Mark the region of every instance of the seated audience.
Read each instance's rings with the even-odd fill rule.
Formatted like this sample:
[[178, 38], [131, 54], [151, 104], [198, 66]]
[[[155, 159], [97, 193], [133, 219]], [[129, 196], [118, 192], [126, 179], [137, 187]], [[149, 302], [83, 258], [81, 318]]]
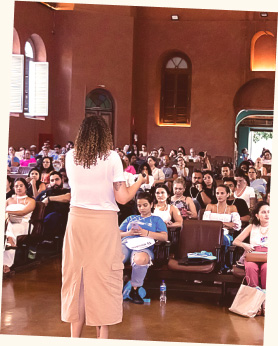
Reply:
[[29, 197], [31, 197], [36, 198], [40, 193], [46, 189], [46, 185], [41, 180], [41, 175], [40, 171], [36, 168], [32, 168], [29, 172], [26, 181], [28, 184], [27, 192]]
[[271, 153], [267, 148], [264, 152], [262, 159], [262, 163], [264, 164], [268, 164], [271, 165], [272, 163], [272, 155]]
[[210, 203], [215, 203], [217, 202], [216, 197], [216, 187], [217, 185], [213, 175], [212, 171], [206, 170], [208, 171], [203, 172], [204, 191], [211, 201]]
[[55, 144], [54, 147], [54, 151], [52, 155], [50, 156], [54, 159], [52, 160], [55, 161], [59, 159], [59, 156], [61, 152], [61, 145], [59, 144]]
[[153, 156], [149, 156], [147, 160], [148, 163], [151, 169], [153, 178], [154, 178], [154, 185], [161, 183], [164, 183], [165, 179], [165, 176], [162, 170], [161, 169], [156, 167], [157, 161], [157, 159]]
[[[230, 190], [228, 186], [224, 185], [219, 185], [216, 189], [216, 194], [217, 204], [208, 204], [205, 211], [203, 215], [203, 220], [207, 220], [222, 221], [224, 230], [223, 245], [225, 245], [225, 252], [227, 252], [227, 248], [231, 245], [233, 238], [231, 234], [229, 234], [229, 230], [234, 230], [239, 231], [241, 228], [241, 223], [240, 216], [237, 209], [234, 205], [228, 205], [227, 200], [230, 194]], [[221, 269], [222, 271], [228, 268], [225, 264]]]
[[37, 149], [36, 145], [31, 145], [30, 148], [31, 158], [36, 158], [37, 155], [36, 151], [36, 147]]
[[181, 227], [183, 222], [183, 219], [178, 208], [173, 205], [170, 204], [170, 192], [168, 188], [165, 184], [159, 184], [155, 186], [154, 193], [155, 198], [154, 201], [154, 210], [153, 215], [155, 215], [161, 217], [168, 227]]
[[232, 176], [231, 174], [231, 170], [229, 164], [223, 164], [221, 167], [221, 173], [222, 179], [226, 177], [228, 177]]
[[[243, 248], [246, 253], [252, 253], [253, 251], [264, 252], [268, 251], [269, 218], [270, 208], [268, 202], [259, 202], [255, 207], [252, 213], [252, 220], [251, 224], [246, 227], [236, 238], [232, 244]], [[245, 274], [251, 280], [247, 280], [248, 284], [252, 287], [260, 286], [262, 289], [266, 289], [267, 262], [250, 262], [245, 261]], [[242, 242], [248, 237], [250, 237], [250, 243]], [[265, 306], [263, 303], [263, 314]]]
[[205, 185], [203, 181], [203, 173], [199, 170], [196, 169], [193, 173], [192, 175], [192, 179], [191, 183], [187, 187], [185, 192], [185, 196], [187, 196], [191, 197], [195, 205], [197, 212], [198, 213], [200, 209], [205, 209], [206, 205], [212, 202], [210, 198], [206, 195], [205, 190]]
[[235, 189], [234, 196], [236, 198], [241, 198], [245, 200], [247, 204], [249, 209], [253, 209], [255, 205], [256, 201], [256, 197], [254, 189], [250, 186], [250, 182], [248, 176], [242, 170], [238, 169], [235, 173], [235, 179], [237, 182], [236, 191]]
[[20, 160], [20, 166], [28, 166], [30, 162], [31, 163], [36, 163], [36, 159], [31, 157], [31, 153], [30, 150], [26, 149], [25, 149], [24, 153], [23, 158], [24, 159]]
[[250, 165], [249, 161], [242, 161], [239, 166], [238, 168], [245, 172], [245, 174], [248, 174], [248, 170]]
[[227, 200], [227, 204], [230, 205], [235, 205], [237, 209], [240, 216], [241, 221], [245, 223], [248, 223], [250, 219], [250, 215], [248, 206], [245, 200], [241, 198], [235, 198], [234, 196], [234, 192], [236, 188], [237, 183], [236, 180], [232, 177], [224, 177], [223, 180], [224, 185], [228, 186], [230, 190], [230, 194]]
[[197, 211], [194, 203], [191, 197], [188, 197], [184, 196], [185, 188], [185, 181], [183, 178], [179, 177], [173, 181], [173, 190], [174, 194], [171, 198], [171, 204], [177, 207], [179, 210], [183, 219], [185, 219], [192, 218], [197, 219]]
[[12, 198], [12, 194], [13, 196], [15, 192], [13, 186], [13, 178], [11, 178], [8, 174], [7, 176], [6, 191], [6, 199], [10, 198], [11, 196]]
[[8, 157], [7, 161], [8, 167], [18, 167], [20, 165], [20, 161], [18, 157], [15, 156], [15, 148], [11, 146], [12, 147], [9, 147], [8, 153]]
[[127, 155], [126, 155], [121, 159], [124, 160], [126, 162], [126, 166], [127, 166], [125, 170], [125, 171], [130, 173], [132, 174], [136, 174], [136, 171], [133, 165], [130, 164], [130, 161]]
[[249, 156], [248, 150], [247, 148], [243, 148], [241, 151], [241, 155], [240, 157], [243, 161], [247, 161]]
[[132, 147], [132, 152], [137, 158], [138, 154], [138, 149], [136, 144], [133, 144]]
[[137, 157], [135, 153], [131, 153], [127, 155], [128, 158], [131, 166], [133, 166], [137, 174], [138, 171], [139, 165], [137, 162], [136, 163]]
[[211, 171], [211, 165], [207, 155], [207, 152], [201, 151], [200, 153], [199, 151], [198, 158], [199, 156], [199, 160], [201, 163], [201, 170], [204, 171], [208, 170]]
[[165, 176], [165, 183], [168, 187], [171, 192], [172, 190], [172, 186], [173, 182], [178, 176], [177, 171], [175, 167], [170, 167], [170, 160], [168, 155], [164, 155], [164, 156], [162, 159], [163, 165], [161, 169]]
[[187, 160], [185, 161], [194, 162], [199, 162], [200, 160], [199, 156], [196, 153], [194, 148], [190, 148], [189, 153], [191, 154], [187, 156]]
[[267, 175], [267, 171], [265, 167], [263, 166], [263, 162], [261, 157], [260, 157], [256, 159], [255, 164], [254, 166], [257, 171], [257, 175], [259, 179], [261, 176], [265, 176]]
[[141, 149], [141, 151], [139, 151], [139, 157], [145, 157], [145, 159], [148, 155], [147, 147], [146, 144], [142, 144]]
[[263, 197], [266, 195], [266, 191], [267, 183], [265, 179], [261, 178], [257, 178], [257, 172], [255, 168], [254, 167], [250, 167], [248, 171], [248, 175], [250, 182], [250, 186], [254, 188], [255, 192], [257, 190]]
[[55, 171], [50, 173], [50, 187], [43, 191], [36, 197], [36, 201], [41, 201], [46, 204], [46, 207], [44, 221], [44, 236], [43, 234], [45, 240], [53, 240], [55, 236], [63, 237], [65, 232], [68, 215], [70, 198], [70, 190], [63, 188], [62, 175], [58, 172]]
[[[8, 218], [8, 221], [6, 233], [6, 246], [10, 246], [15, 247], [17, 240], [17, 236], [22, 235], [28, 234], [29, 222], [32, 213], [35, 208], [36, 204], [34, 199], [27, 196], [27, 184], [24, 178], [17, 178], [14, 183], [15, 195], [11, 197], [6, 200], [6, 214]], [[4, 251], [3, 264], [3, 272], [6, 273], [10, 271], [10, 267], [13, 265], [15, 256], [15, 249], [8, 249]]]
[[71, 189], [70, 188], [68, 181], [68, 175], [67, 177], [66, 169], [65, 168], [61, 168], [59, 171], [59, 172], [61, 175], [62, 176], [63, 188], [67, 189]]
[[165, 150], [163, 146], [160, 146], [158, 150], [158, 158], [162, 159], [163, 158], [165, 154]]
[[175, 162], [177, 155], [177, 150], [173, 149], [172, 148], [169, 154], [169, 157], [172, 163]]
[[182, 177], [182, 178], [186, 179], [187, 176], [188, 178], [189, 173], [189, 169], [190, 168], [186, 167], [186, 162], [183, 156], [178, 156], [177, 159], [177, 164], [172, 167], [174, 167], [176, 168], [178, 177]]
[[38, 165], [37, 168], [40, 171], [41, 175], [41, 181], [47, 185], [50, 183], [50, 174], [53, 170], [54, 172], [54, 168], [52, 164], [52, 157], [44, 157], [41, 162], [42, 163]]
[[152, 196], [148, 193], [142, 192], [138, 194], [137, 201], [137, 205], [140, 215], [133, 215], [128, 217], [120, 226], [120, 232], [122, 240], [122, 249], [124, 256], [124, 263], [129, 260], [132, 266], [131, 279], [131, 285], [132, 287], [129, 296], [134, 304], [143, 304], [144, 302], [137, 291], [143, 285], [146, 274], [149, 267], [151, 265], [154, 258], [153, 245], [140, 250], [134, 250], [129, 248], [126, 244], [129, 239], [137, 237], [148, 237], [152, 239], [163, 241], [167, 241], [168, 237], [167, 232], [167, 227], [160, 217], [152, 215], [152, 205], [153, 207]]
[[[139, 167], [138, 172], [138, 174], [146, 174], [146, 183], [142, 184], [139, 189], [138, 192], [141, 191], [150, 192], [154, 184], [154, 178], [152, 175], [152, 171], [148, 163], [147, 162], [143, 162]], [[135, 179], [137, 179], [138, 175], [135, 175]]]
[[66, 151], [67, 152], [72, 149], [74, 148], [74, 143], [71, 141], [69, 141], [67, 142], [65, 147]]
[[177, 155], [178, 157], [182, 156], [186, 161], [186, 155], [185, 148], [183, 146], [179, 146], [177, 151]]

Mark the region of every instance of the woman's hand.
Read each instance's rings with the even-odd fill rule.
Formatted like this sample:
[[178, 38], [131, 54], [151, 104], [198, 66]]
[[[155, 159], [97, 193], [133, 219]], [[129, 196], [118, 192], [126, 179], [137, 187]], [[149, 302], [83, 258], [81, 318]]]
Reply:
[[148, 231], [144, 229], [139, 226], [138, 226], [139, 228], [137, 229], [131, 228], [130, 232], [129, 230], [130, 235], [136, 236], [140, 236], [145, 237], [148, 235]]
[[35, 179], [31, 179], [30, 184], [31, 182], [32, 187], [35, 187], [36, 186], [36, 182]]
[[254, 247], [250, 244], [246, 243], [243, 243], [242, 246], [245, 250], [247, 253], [252, 253], [250, 252], [254, 251]]
[[165, 222], [166, 226], [170, 226], [174, 223], [172, 221], [169, 221]]

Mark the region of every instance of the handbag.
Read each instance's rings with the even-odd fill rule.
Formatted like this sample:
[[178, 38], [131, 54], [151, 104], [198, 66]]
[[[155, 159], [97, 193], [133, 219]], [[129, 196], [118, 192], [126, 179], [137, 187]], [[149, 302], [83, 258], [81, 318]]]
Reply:
[[250, 253], [246, 253], [245, 260], [245, 261], [250, 262], [267, 262], [267, 252], [262, 252], [254, 251]]
[[252, 287], [244, 285], [243, 282], [242, 283], [229, 310], [237, 314], [241, 315], [245, 317], [255, 317], [265, 299], [266, 295], [264, 291], [261, 288], [257, 287]]

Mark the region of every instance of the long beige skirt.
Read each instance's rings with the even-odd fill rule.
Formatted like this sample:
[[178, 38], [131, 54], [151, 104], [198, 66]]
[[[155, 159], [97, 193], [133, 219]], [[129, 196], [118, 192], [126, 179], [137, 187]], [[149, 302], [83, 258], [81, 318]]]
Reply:
[[83, 274], [85, 307], [85, 323], [90, 326], [113, 325], [121, 322], [123, 313], [123, 299], [122, 295], [123, 283], [123, 256], [121, 248], [121, 241], [118, 223], [117, 213], [113, 211], [99, 211], [75, 207], [71, 207], [70, 209], [63, 247], [62, 274], [62, 288], [61, 292], [62, 310], [62, 320], [71, 323], [79, 321], [79, 297], [81, 278]]

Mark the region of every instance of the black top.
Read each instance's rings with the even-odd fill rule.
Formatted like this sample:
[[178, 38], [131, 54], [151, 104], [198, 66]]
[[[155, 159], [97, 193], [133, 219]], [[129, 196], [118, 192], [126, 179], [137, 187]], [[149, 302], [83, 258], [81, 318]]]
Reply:
[[[49, 201], [49, 202], [46, 207], [46, 210], [45, 215], [46, 215], [52, 212], [64, 213], [68, 213], [69, 209], [69, 203]], [[36, 201], [42, 201], [44, 198], [54, 196], [63, 195], [70, 192], [70, 189], [61, 188], [51, 189], [53, 188], [48, 188], [40, 193], [36, 198]]]
[[184, 196], [191, 197], [193, 199], [197, 199], [202, 209], [206, 208], [206, 204], [204, 203], [202, 199], [201, 194], [198, 189], [194, 186], [190, 185], [192, 186], [187, 187], [184, 194], [186, 195]]
[[10, 191], [6, 193], [6, 200], [11, 197], [13, 197], [11, 196], [15, 194], [15, 193], [14, 189], [11, 189]]
[[242, 217], [247, 215], [251, 215], [249, 213], [249, 210], [247, 204], [245, 200], [241, 198], [236, 198], [233, 200], [227, 200], [227, 204], [230, 205], [234, 204], [236, 207], [241, 218]]

